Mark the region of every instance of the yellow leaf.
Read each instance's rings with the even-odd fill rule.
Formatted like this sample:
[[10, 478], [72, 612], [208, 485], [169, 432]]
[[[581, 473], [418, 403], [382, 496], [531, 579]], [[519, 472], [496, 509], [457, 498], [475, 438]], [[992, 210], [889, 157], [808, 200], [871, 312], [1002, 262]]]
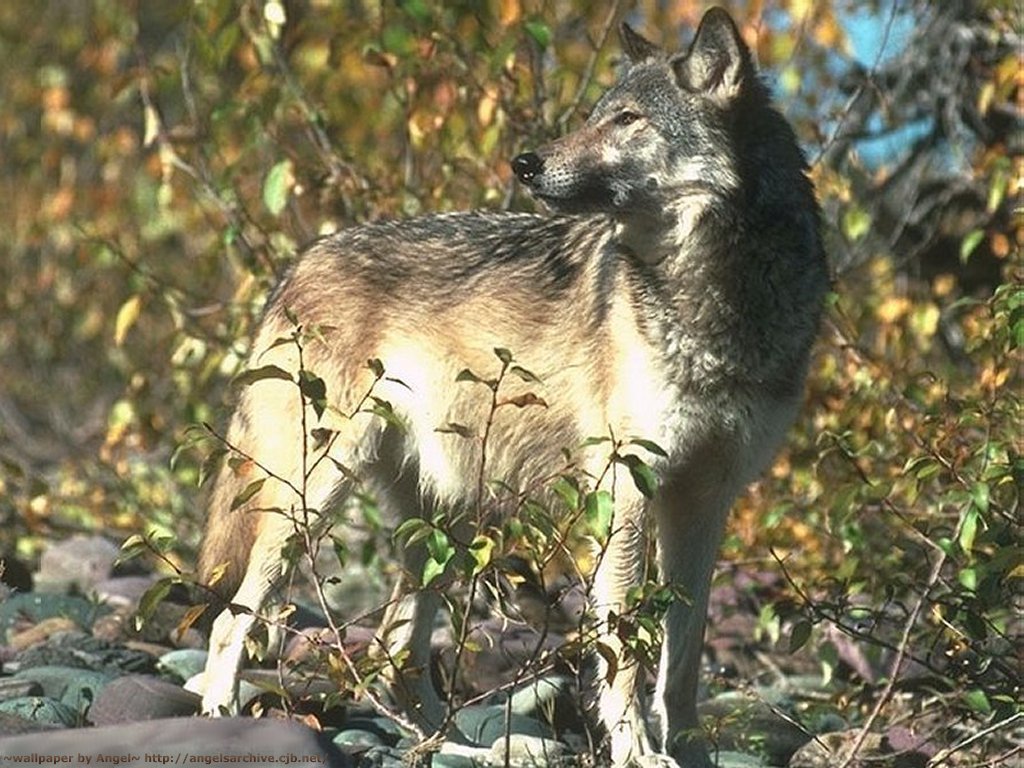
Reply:
[[141, 296], [135, 295], [124, 302], [118, 311], [115, 322], [114, 340], [115, 346], [121, 347], [127, 333], [135, 323], [140, 315], [141, 305]]

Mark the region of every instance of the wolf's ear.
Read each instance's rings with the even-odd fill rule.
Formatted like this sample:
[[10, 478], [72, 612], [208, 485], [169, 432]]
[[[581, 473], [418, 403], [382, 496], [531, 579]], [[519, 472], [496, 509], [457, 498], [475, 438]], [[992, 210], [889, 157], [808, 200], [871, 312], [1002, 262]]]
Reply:
[[620, 26], [619, 30], [622, 49], [631, 63], [638, 63], [650, 58], [658, 56], [661, 52], [658, 46], [648, 40], [634, 30], [624, 21]]
[[745, 79], [755, 75], [750, 53], [731, 17], [722, 8], [712, 8], [704, 15], [691, 46], [685, 55], [673, 59], [672, 64], [680, 87], [692, 91], [706, 94], [721, 104], [727, 103], [738, 94]]

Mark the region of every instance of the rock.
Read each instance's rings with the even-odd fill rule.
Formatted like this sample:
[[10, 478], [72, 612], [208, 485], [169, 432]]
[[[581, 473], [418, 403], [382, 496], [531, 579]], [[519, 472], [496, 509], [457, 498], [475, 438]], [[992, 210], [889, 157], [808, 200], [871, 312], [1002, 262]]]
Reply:
[[46, 696], [28, 696], [6, 700], [0, 703], [0, 713], [18, 716], [26, 720], [43, 723], [49, 723], [69, 727], [75, 726], [79, 724], [78, 712], [60, 701]]
[[479, 705], [464, 707], [455, 714], [455, 725], [466, 737], [477, 744], [489, 745], [506, 734], [506, 726], [512, 734], [526, 735], [538, 737], [551, 737], [551, 730], [538, 720], [526, 716], [512, 713], [509, 717], [505, 705]]
[[20, 680], [13, 678], [0, 678], [0, 701], [28, 696], [38, 696], [43, 695], [42, 687], [36, 682], [28, 680]]
[[377, 715], [373, 712], [364, 710], [362, 713], [352, 712], [346, 716], [343, 725], [343, 729], [356, 729], [370, 732], [376, 735], [381, 739], [381, 743], [393, 746], [409, 735], [395, 722], [388, 718]]
[[568, 754], [568, 747], [561, 742], [537, 736], [514, 733], [507, 739], [503, 736], [495, 741], [490, 748], [489, 763], [501, 766], [507, 765], [519, 768], [545, 768], [550, 765], [557, 764]]
[[740, 752], [728, 751], [719, 751], [713, 756], [716, 768], [768, 768], [769, 764], [763, 761], [761, 758]]
[[[747, 754], [752, 753], [765, 756], [771, 765], [788, 765], [789, 757], [812, 738], [810, 732], [800, 727], [790, 702], [779, 691], [766, 691], [758, 693], [759, 698], [740, 692], [727, 692], [699, 704], [698, 711], [702, 719], [708, 718], [716, 722], [716, 744], [721, 750]], [[770, 706], [765, 699], [773, 701]]]
[[93, 591], [99, 600], [116, 608], [130, 607], [135, 608], [144, 594], [157, 580], [156, 575], [130, 575], [126, 576], [116, 576], [96, 582], [93, 586]]
[[373, 747], [361, 755], [358, 764], [359, 768], [409, 768], [409, 763], [406, 759], [407, 751], [392, 747]]
[[77, 623], [71, 619], [63, 616], [54, 616], [43, 620], [28, 628], [18, 632], [13, 631], [9, 632], [9, 646], [16, 651], [20, 652], [45, 641], [54, 635], [70, 631], [74, 631], [79, 628]]
[[30, 720], [16, 715], [0, 712], [0, 737], [14, 735], [44, 731], [61, 730], [63, 726], [50, 723], [44, 723]]
[[567, 677], [556, 675], [538, 678], [513, 693], [511, 699], [511, 709], [513, 713], [538, 718], [543, 717], [544, 711], [554, 706], [558, 700], [570, 695], [572, 688], [572, 683]]
[[207, 655], [206, 650], [186, 648], [173, 650], [161, 655], [157, 662], [157, 668], [161, 671], [170, 675], [183, 682], [202, 672], [205, 666]]
[[20, 593], [12, 595], [0, 603], [0, 638], [6, 638], [11, 630], [18, 632], [49, 618], [56, 617], [64, 617], [74, 621], [80, 628], [89, 629], [98, 617], [110, 612], [110, 608], [96, 604], [78, 596], [31, 593]]
[[884, 733], [869, 733], [858, 746], [861, 730], [855, 729], [822, 735], [809, 742], [794, 754], [788, 768], [830, 768], [845, 761], [854, 747], [858, 747], [856, 756], [849, 764], [851, 768], [872, 768], [894, 766], [901, 768], [925, 768], [938, 749], [921, 736], [912, 734], [906, 728], [895, 727]]
[[386, 746], [380, 736], [376, 733], [359, 729], [346, 729], [341, 730], [332, 740], [331, 742], [348, 754], [357, 755], [375, 746]]
[[94, 623], [93, 630], [94, 635], [113, 642], [122, 642], [130, 640], [172, 645], [176, 647], [203, 648], [207, 643], [201, 632], [194, 626], [189, 626], [183, 630], [179, 629], [190, 608], [187, 604], [165, 599], [158, 603], [152, 613], [139, 629], [135, 627], [136, 616], [134, 606], [123, 606], [111, 611], [110, 605], [103, 605], [107, 612]]
[[19, 669], [43, 666], [60, 666], [105, 671], [117, 674], [128, 672], [147, 672], [156, 670], [156, 661], [150, 654], [111, 643], [79, 631], [57, 633], [42, 643], [31, 647], [18, 654], [15, 660]]
[[478, 768], [482, 765], [487, 765], [483, 761], [487, 759], [490, 753], [489, 750], [480, 750], [481, 755], [480, 760], [476, 760], [466, 755], [456, 755], [449, 753], [445, 753], [442, 745], [441, 752], [437, 753], [430, 762], [430, 768]]
[[148, 675], [129, 675], [112, 681], [98, 692], [89, 711], [89, 720], [96, 726], [173, 717], [195, 715], [200, 709], [200, 697], [170, 682]]
[[46, 696], [59, 700], [79, 713], [85, 713], [98, 693], [116, 677], [112, 673], [61, 666], [40, 666], [21, 670], [14, 675], [15, 679], [37, 682]]
[[67, 539], [51, 544], [41, 555], [39, 569], [35, 577], [35, 587], [38, 592], [63, 593], [75, 590], [88, 595], [97, 583], [108, 578], [121, 549], [117, 545], [100, 536], [75, 535]]
[[[150, 768], [161, 761], [174, 762], [180, 757], [183, 763], [202, 763], [204, 758], [240, 757], [259, 764], [259, 755], [274, 756], [274, 760], [263, 760], [264, 764], [275, 762], [322, 765], [331, 768], [355, 768], [355, 764], [331, 743], [326, 736], [293, 722], [264, 719], [236, 718], [198, 719], [194, 717], [156, 720], [112, 726], [51, 732], [45, 735], [45, 754], [50, 757], [65, 756], [81, 761], [80, 755], [91, 757], [94, 765], [98, 755], [117, 757], [119, 767]], [[39, 735], [32, 734], [0, 738], [0, 757], [30, 756], [43, 750]]]

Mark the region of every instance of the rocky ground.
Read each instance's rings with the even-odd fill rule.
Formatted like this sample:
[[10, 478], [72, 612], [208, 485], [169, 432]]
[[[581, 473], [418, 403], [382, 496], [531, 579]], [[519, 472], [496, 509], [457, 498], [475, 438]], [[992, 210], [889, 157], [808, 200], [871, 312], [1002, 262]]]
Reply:
[[[325, 709], [286, 714], [266, 691], [279, 681], [274, 670], [248, 670], [242, 696], [262, 717], [197, 719], [198, 698], [182, 685], [204, 667], [203, 639], [194, 630], [177, 635], [173, 630], [187, 607], [166, 601], [140, 632], [134, 629], [132, 617], [140, 597], [157, 577], [143, 573], [118, 573], [114, 567], [119, 548], [103, 538], [79, 536], [54, 545], [43, 556], [38, 568], [0, 601], [0, 762], [6, 764], [19, 758], [79, 765], [107, 762], [134, 765], [241, 761], [315, 763], [356, 768], [397, 768], [415, 762], [415, 741], [398, 724], [359, 701], [343, 700]], [[858, 734], [836, 685], [826, 686], [814, 664], [781, 666], [759, 654], [752, 640], [757, 613], [744, 604], [746, 591], [730, 579], [729, 586], [716, 589], [708, 647], [719, 681], [700, 707], [717, 749], [713, 758], [721, 768], [825, 768]], [[578, 687], [572, 677], [555, 670], [518, 688], [510, 697], [498, 693], [459, 710], [455, 723], [473, 744], [447, 743], [417, 764], [443, 768], [498, 766], [593, 766]], [[936, 750], [906, 729], [891, 728], [881, 737], [862, 742], [862, 766], [924, 766]], [[467, 661], [473, 665], [465, 676], [484, 692], [515, 669], [518, 638], [508, 633]], [[562, 639], [554, 634], [546, 642], [557, 644]]]

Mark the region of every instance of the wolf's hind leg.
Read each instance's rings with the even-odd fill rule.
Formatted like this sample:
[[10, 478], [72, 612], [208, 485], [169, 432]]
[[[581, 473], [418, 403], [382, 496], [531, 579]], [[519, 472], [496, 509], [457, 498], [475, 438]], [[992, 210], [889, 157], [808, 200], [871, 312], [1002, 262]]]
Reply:
[[[400, 543], [401, 573], [397, 575], [394, 590], [376, 634], [374, 653], [384, 664], [383, 674], [388, 691], [402, 711], [428, 735], [436, 732], [445, 721], [446, 707], [433, 685], [431, 673], [431, 637], [435, 618], [442, 601], [435, 589], [420, 587], [427, 552], [422, 545], [404, 546]], [[417, 516], [429, 519], [430, 514], [418, 489], [417, 473], [413, 467], [405, 465], [397, 455], [398, 447], [386, 441], [382, 449], [384, 460], [377, 468], [378, 501], [392, 512], [392, 516], [404, 520]]]

